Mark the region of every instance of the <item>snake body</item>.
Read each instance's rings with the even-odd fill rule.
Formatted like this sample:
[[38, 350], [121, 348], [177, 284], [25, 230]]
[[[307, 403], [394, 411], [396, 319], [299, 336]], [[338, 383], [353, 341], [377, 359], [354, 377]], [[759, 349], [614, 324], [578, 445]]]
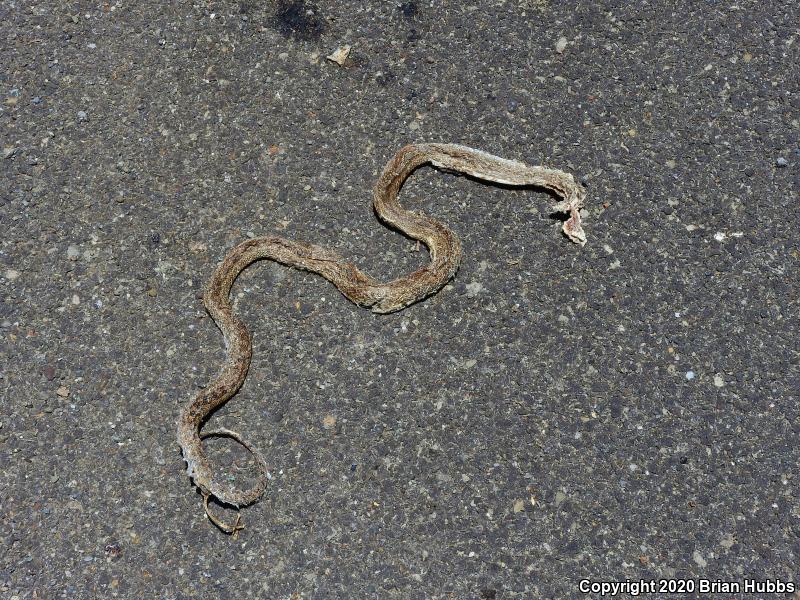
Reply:
[[[177, 439], [187, 466], [187, 473], [204, 496], [206, 513], [213, 522], [224, 531], [235, 534], [241, 527], [238, 520], [232, 526], [212, 516], [208, 506], [209, 497], [237, 508], [255, 503], [265, 490], [268, 479], [266, 463], [261, 455], [235, 432], [223, 428], [201, 433], [200, 428], [209, 415], [231, 398], [243, 384], [251, 361], [252, 351], [251, 337], [244, 323], [233, 313], [229, 293], [236, 278], [247, 266], [258, 260], [266, 259], [320, 275], [335, 285], [343, 295], [356, 304], [377, 313], [389, 313], [398, 311], [437, 292], [456, 274], [462, 256], [461, 245], [455, 234], [436, 219], [404, 209], [396, 199], [404, 182], [420, 165], [429, 164], [439, 169], [466, 174], [481, 180], [512, 186], [536, 186], [554, 191], [562, 200], [553, 206], [553, 211], [568, 213], [570, 217], [563, 223], [562, 230], [574, 242], [583, 245], [587, 241], [578, 214], [585, 201], [585, 191], [570, 174], [558, 170], [523, 164], [460, 145], [429, 143], [404, 146], [386, 165], [374, 188], [374, 209], [379, 220], [427, 246], [431, 261], [416, 271], [388, 282], [381, 282], [371, 277], [330, 249], [274, 236], [251, 239], [234, 247], [217, 268], [205, 287], [204, 302], [207, 311], [223, 333], [228, 354], [221, 370], [205, 388], [182, 410], [177, 423]], [[210, 436], [227, 436], [241, 444], [256, 457], [261, 474], [258, 483], [248, 490], [238, 490], [231, 487], [214, 471], [202, 445], [202, 439]]]

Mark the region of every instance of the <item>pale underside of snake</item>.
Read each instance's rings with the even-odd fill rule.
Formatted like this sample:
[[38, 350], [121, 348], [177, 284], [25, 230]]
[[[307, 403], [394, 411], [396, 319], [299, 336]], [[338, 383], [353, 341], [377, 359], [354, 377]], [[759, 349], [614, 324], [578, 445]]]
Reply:
[[[405, 146], [386, 165], [375, 186], [373, 196], [374, 210], [380, 221], [427, 246], [431, 262], [411, 273], [388, 282], [380, 282], [366, 274], [332, 250], [315, 245], [273, 236], [250, 239], [234, 247], [217, 268], [205, 287], [204, 302], [206, 309], [224, 335], [227, 357], [219, 373], [182, 411], [177, 422], [177, 439], [187, 465], [187, 472], [203, 495], [206, 514], [215, 525], [227, 533], [236, 534], [242, 527], [238, 513], [235, 523], [229, 524], [212, 515], [207, 502], [213, 497], [223, 504], [237, 508], [255, 503], [264, 492], [268, 479], [267, 465], [261, 454], [235, 432], [225, 429], [200, 432], [200, 428], [210, 414], [230, 399], [243, 384], [251, 361], [252, 352], [251, 337], [244, 323], [233, 314], [229, 293], [236, 278], [249, 264], [261, 259], [269, 259], [288, 266], [318, 274], [334, 284], [344, 296], [354, 303], [377, 313], [389, 313], [401, 310], [439, 291], [456, 273], [462, 256], [461, 245], [455, 234], [434, 218], [402, 208], [397, 198], [404, 181], [420, 166], [429, 164], [439, 169], [468, 175], [481, 180], [509, 186], [533, 186], [551, 190], [562, 199], [552, 206], [553, 211], [569, 214], [561, 229], [572, 242], [584, 245], [586, 241], [579, 213], [585, 202], [585, 191], [569, 173], [501, 158], [478, 150], [454, 144], [425, 143]], [[228, 437], [243, 445], [254, 456], [260, 470], [259, 480], [251, 489], [237, 490], [226, 483], [219, 473], [215, 473], [202, 444], [202, 439], [212, 436]]]

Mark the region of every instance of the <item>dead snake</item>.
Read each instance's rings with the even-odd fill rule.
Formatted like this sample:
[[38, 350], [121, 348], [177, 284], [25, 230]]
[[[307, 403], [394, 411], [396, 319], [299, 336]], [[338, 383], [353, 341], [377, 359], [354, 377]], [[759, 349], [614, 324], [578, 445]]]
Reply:
[[[385, 283], [375, 280], [330, 249], [273, 236], [250, 239], [234, 247], [217, 268], [205, 287], [204, 302], [206, 309], [224, 335], [227, 357], [220, 373], [182, 410], [177, 423], [177, 439], [187, 465], [187, 472], [203, 495], [206, 514], [224, 532], [235, 534], [242, 528], [238, 514], [235, 524], [228, 524], [213, 516], [207, 505], [212, 496], [222, 503], [237, 508], [255, 503], [265, 490], [268, 478], [266, 462], [260, 453], [233, 431], [221, 429], [201, 433], [200, 428], [209, 415], [231, 398], [244, 382], [252, 356], [251, 337], [244, 323], [233, 314], [229, 293], [237, 276], [254, 261], [266, 259], [320, 275], [335, 285], [344, 296], [356, 304], [377, 313], [389, 313], [398, 311], [437, 292], [456, 274], [463, 253], [459, 240], [445, 225], [427, 216], [404, 209], [398, 202], [397, 196], [405, 180], [420, 166], [429, 164], [440, 169], [466, 174], [481, 180], [512, 186], [535, 186], [551, 190], [563, 199], [552, 207], [554, 211], [570, 214], [561, 229], [574, 242], [583, 245], [586, 241], [579, 214], [585, 199], [585, 191], [570, 174], [557, 170], [523, 164], [460, 145], [431, 143], [408, 145], [398, 151], [385, 167], [374, 188], [374, 209], [379, 220], [427, 246], [430, 254], [430, 263], [407, 275]], [[243, 445], [257, 460], [261, 478], [253, 488], [243, 491], [234, 489], [215, 473], [202, 445], [202, 439], [210, 436], [228, 437]]]

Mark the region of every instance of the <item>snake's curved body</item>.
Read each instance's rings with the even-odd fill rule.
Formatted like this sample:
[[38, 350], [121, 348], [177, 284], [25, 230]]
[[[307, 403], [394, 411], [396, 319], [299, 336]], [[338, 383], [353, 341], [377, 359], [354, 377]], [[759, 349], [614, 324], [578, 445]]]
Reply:
[[[228, 525], [218, 520], [208, 512], [209, 496], [236, 508], [254, 503], [262, 494], [267, 484], [267, 468], [262, 456], [234, 432], [224, 429], [201, 434], [200, 428], [209, 415], [233, 396], [244, 382], [252, 356], [251, 337], [244, 323], [234, 315], [229, 297], [230, 290], [237, 276], [254, 261], [268, 259], [320, 275], [335, 285], [343, 295], [356, 304], [377, 313], [389, 313], [400, 310], [440, 290], [456, 274], [462, 255], [459, 239], [445, 225], [430, 217], [404, 209], [396, 199], [404, 182], [413, 171], [424, 164], [469, 175], [482, 180], [513, 186], [536, 186], [551, 190], [562, 198], [552, 209], [570, 214], [561, 228], [571, 240], [582, 245], [587, 241], [581, 225], [579, 211], [584, 204], [585, 192], [569, 173], [500, 158], [475, 149], [453, 144], [413, 144], [402, 148], [386, 165], [374, 188], [374, 210], [380, 220], [428, 246], [430, 263], [407, 275], [388, 282], [381, 282], [371, 277], [330, 249], [273, 236], [252, 239], [241, 243], [232, 249], [215, 271], [205, 288], [204, 301], [207, 310], [224, 335], [227, 357], [221, 371], [182, 411], [177, 423], [177, 438], [187, 465], [187, 472], [204, 496], [207, 515], [215, 524], [228, 533], [234, 533], [241, 528], [238, 524]], [[213, 469], [201, 443], [202, 438], [212, 435], [228, 436], [242, 444], [255, 456], [261, 470], [261, 479], [252, 489], [242, 491], [233, 489]]]

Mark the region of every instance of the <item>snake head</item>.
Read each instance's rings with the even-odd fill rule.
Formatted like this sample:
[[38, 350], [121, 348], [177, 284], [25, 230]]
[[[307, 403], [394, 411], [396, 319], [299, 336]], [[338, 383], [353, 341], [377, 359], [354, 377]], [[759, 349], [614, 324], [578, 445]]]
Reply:
[[571, 209], [569, 218], [562, 226], [562, 230], [567, 237], [572, 241], [582, 246], [586, 244], [587, 240], [585, 232], [582, 227], [579, 211], [575, 209]]
[[577, 189], [567, 198], [555, 204], [552, 208], [553, 211], [558, 212], [569, 213], [569, 217], [562, 226], [562, 230], [567, 237], [572, 241], [582, 246], [587, 242], [586, 234], [582, 227], [579, 210], [584, 207], [585, 199], [585, 191], [583, 187], [577, 185]]

